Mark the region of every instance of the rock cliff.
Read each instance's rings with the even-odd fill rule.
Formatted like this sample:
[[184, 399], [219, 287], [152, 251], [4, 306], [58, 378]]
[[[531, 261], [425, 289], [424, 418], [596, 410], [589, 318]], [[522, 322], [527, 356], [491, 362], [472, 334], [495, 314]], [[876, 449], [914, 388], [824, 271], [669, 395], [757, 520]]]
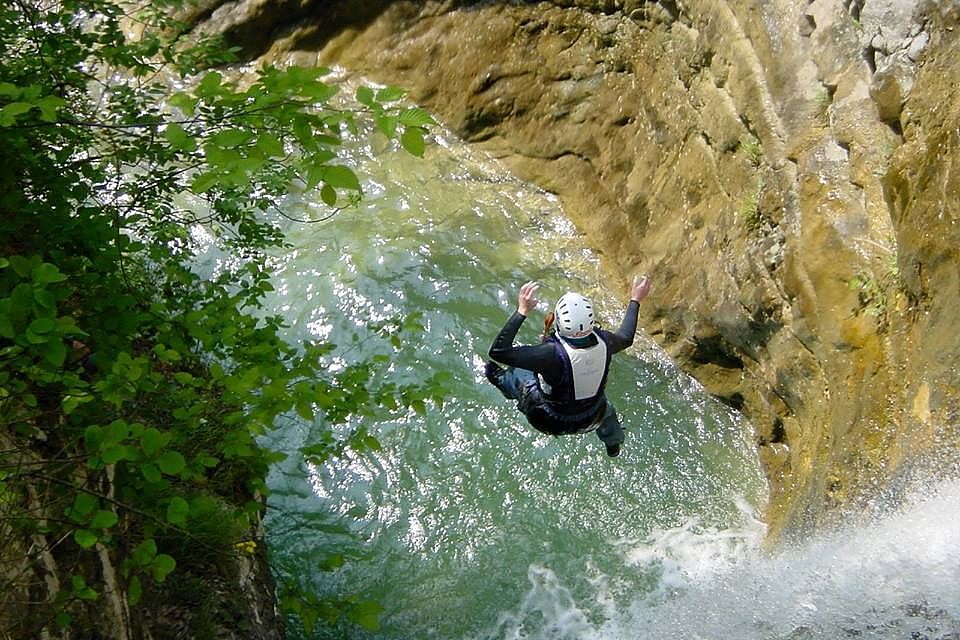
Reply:
[[956, 474], [960, 457], [957, 319], [960, 178], [951, 170], [960, 157], [960, 5], [952, 0], [751, 0], [487, 2], [339, 2], [259, 0], [212, 1], [192, 16], [202, 29], [222, 31], [253, 58], [344, 67], [403, 88], [463, 137], [500, 157], [516, 174], [558, 194], [613, 278], [623, 283], [635, 272], [651, 273], [655, 290], [642, 311], [642, 326], [711, 392], [752, 418], [759, 454], [771, 481], [770, 542], [798, 537], [880, 506], [930, 469]]

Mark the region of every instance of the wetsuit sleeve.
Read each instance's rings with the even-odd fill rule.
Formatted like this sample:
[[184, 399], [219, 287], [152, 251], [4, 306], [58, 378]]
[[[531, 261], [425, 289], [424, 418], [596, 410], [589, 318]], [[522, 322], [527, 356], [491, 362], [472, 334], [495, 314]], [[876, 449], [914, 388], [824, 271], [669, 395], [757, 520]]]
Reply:
[[622, 322], [619, 328], [616, 332], [604, 332], [607, 343], [610, 348], [612, 353], [616, 353], [625, 349], [632, 345], [634, 340], [638, 320], [639, 304], [637, 301], [631, 300], [628, 305]]
[[514, 341], [518, 332], [526, 317], [518, 312], [514, 312], [496, 337], [489, 351], [490, 358], [502, 364], [545, 374], [553, 374], [557, 368], [557, 363], [552, 344], [543, 343], [527, 346], [514, 346]]

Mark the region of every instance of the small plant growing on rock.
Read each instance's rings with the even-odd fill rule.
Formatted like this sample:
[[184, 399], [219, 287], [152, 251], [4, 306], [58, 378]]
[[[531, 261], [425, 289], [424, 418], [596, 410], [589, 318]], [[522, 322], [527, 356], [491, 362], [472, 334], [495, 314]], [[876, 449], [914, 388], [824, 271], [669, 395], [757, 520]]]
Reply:
[[763, 224], [766, 220], [760, 208], [759, 203], [761, 194], [765, 184], [761, 181], [754, 190], [745, 195], [739, 206], [738, 213], [738, 218], [747, 230], [751, 232], [757, 231]]
[[885, 324], [890, 299], [889, 292], [897, 289], [900, 285], [900, 275], [896, 252], [888, 246], [877, 243], [872, 243], [882, 250], [884, 266], [883, 271], [879, 278], [872, 273], [864, 270], [860, 271], [849, 282], [850, 288], [857, 291], [861, 309]]
[[761, 141], [756, 136], [751, 134], [742, 136], [740, 140], [740, 147], [744, 152], [747, 158], [753, 166], [758, 168], [761, 164], [763, 156]]
[[872, 274], [865, 271], [859, 271], [855, 277], [849, 281], [850, 288], [857, 291], [860, 304], [860, 308], [864, 310], [868, 315], [878, 318], [885, 316], [887, 308], [887, 295], [884, 288], [881, 284]]

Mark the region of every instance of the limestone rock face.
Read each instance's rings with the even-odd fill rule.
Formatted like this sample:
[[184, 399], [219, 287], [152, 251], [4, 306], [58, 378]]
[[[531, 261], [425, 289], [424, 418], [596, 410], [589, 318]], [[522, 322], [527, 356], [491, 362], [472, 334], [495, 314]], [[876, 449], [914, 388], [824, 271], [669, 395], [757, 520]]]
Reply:
[[646, 271], [654, 280], [653, 294], [642, 310], [642, 327], [715, 394], [753, 419], [760, 455], [771, 481], [770, 537], [799, 536], [870, 505], [889, 487], [901, 487], [926, 464], [960, 460], [956, 425], [958, 368], [958, 178], [953, 163], [960, 160], [960, 47], [957, 3], [902, 0], [559, 1], [534, 3], [406, 2], [327, 3], [250, 0], [218, 8], [230, 21], [206, 23], [205, 29], [227, 28], [236, 41], [265, 60], [342, 66], [403, 88], [462, 136], [497, 155], [518, 175], [557, 193], [617, 283]]

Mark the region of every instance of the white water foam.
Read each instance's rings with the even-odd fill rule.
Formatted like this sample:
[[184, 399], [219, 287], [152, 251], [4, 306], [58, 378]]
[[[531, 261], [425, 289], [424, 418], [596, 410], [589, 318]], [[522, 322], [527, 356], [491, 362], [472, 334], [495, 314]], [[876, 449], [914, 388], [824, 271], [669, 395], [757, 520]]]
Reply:
[[577, 602], [548, 567], [531, 566], [527, 574], [532, 586], [516, 609], [501, 615], [496, 627], [481, 637], [511, 640], [595, 640], [663, 638], [740, 640], [798, 640], [855, 638], [859, 640], [960, 640], [960, 481], [950, 481], [910, 505], [872, 524], [813, 539], [800, 546], [769, 555], [760, 551], [757, 524], [748, 522], [738, 532], [699, 527], [694, 521], [682, 527], [655, 532], [643, 540], [619, 542], [626, 565], [657, 576], [656, 587], [617, 608], [611, 607], [606, 589], [598, 589], [591, 602]]

